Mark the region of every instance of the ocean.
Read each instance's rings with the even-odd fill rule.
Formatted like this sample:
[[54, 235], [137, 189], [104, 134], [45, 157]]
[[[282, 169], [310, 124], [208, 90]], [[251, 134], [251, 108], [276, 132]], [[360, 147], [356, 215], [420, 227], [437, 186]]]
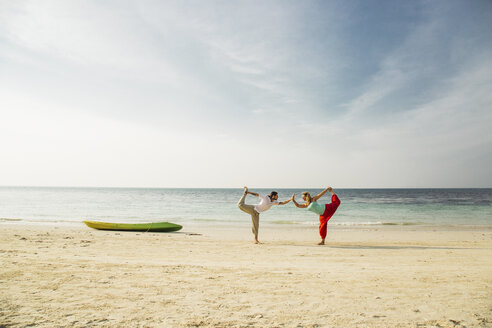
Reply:
[[[0, 187], [0, 224], [79, 225], [84, 220], [96, 220], [112, 222], [149, 222], [168, 221], [184, 225], [191, 224], [215, 224], [250, 225], [250, 216], [237, 208], [237, 203], [243, 192], [242, 188], [232, 189], [199, 189], [97, 188], [31, 187]], [[377, 225], [492, 225], [492, 188], [485, 189], [334, 189], [341, 200], [341, 204], [329, 225], [354, 226]], [[283, 206], [274, 207], [260, 216], [261, 224], [306, 225], [318, 225], [318, 218], [315, 214], [304, 209], [299, 209], [291, 203]], [[298, 202], [302, 201], [301, 192], [308, 191], [314, 196], [323, 189], [277, 189], [280, 201], [287, 199], [294, 193]], [[247, 195], [246, 204], [257, 204], [257, 197]], [[252, 189], [251, 191], [267, 194], [273, 189]], [[319, 202], [330, 202], [329, 192]]]

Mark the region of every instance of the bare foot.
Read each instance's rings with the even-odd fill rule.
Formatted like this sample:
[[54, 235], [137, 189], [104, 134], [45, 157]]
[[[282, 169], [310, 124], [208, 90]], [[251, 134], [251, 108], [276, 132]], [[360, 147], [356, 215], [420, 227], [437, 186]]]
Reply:
[[257, 244], [263, 244], [257, 240], [256, 239], [254, 243]]
[[316, 245], [325, 245], [325, 241], [323, 240]]

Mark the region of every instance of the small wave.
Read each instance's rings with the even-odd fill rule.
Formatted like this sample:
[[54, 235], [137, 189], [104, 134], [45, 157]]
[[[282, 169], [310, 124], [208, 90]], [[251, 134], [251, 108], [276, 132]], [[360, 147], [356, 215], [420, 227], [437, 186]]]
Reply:
[[279, 220], [275, 220], [277, 221], [272, 221], [268, 222], [268, 223], [284, 225], [290, 225], [288, 224], [297, 225], [316, 225], [316, 223], [308, 221], [297, 221]]
[[[202, 218], [196, 218], [198, 219], [193, 219], [189, 221], [204, 222], [230, 222], [234, 223], [236, 221], [233, 221], [225, 219], [220, 219]], [[182, 220], [185, 221], [186, 219]]]
[[382, 225], [386, 225], [403, 226], [420, 225], [424, 223], [408, 222], [402, 222], [398, 223], [390, 222], [384, 222], [386, 223], [382, 223]]
[[84, 220], [82, 219], [48, 219], [50, 220], [35, 218], [37, 219], [26, 218], [22, 219], [16, 218], [0, 218], [0, 222], [20, 222], [41, 224], [46, 223], [46, 224], [61, 223], [80, 223]]
[[491, 205], [492, 203], [492, 202], [491, 202], [487, 200], [476, 200], [478, 201], [474, 201], [473, 204], [474, 205], [482, 206], [483, 204], [484, 206]]
[[382, 222], [378, 221], [378, 222], [336, 222], [331, 223], [331, 225], [350, 226], [364, 226], [369, 225], [367, 226], [377, 225], [398, 226], [402, 226], [421, 225], [425, 223], [415, 222]]
[[327, 224], [331, 225], [346, 226], [368, 225], [381, 225], [384, 223], [382, 222], [330, 222]]
[[[426, 223], [418, 222], [388, 222], [376, 221], [356, 222], [350, 221], [352, 222], [329, 222], [328, 225], [343, 226], [369, 226], [378, 225], [399, 226], [403, 226], [422, 225]], [[311, 221], [296, 221], [280, 220], [275, 221], [271, 221], [267, 223], [286, 225], [304, 225], [317, 226], [319, 222]]]

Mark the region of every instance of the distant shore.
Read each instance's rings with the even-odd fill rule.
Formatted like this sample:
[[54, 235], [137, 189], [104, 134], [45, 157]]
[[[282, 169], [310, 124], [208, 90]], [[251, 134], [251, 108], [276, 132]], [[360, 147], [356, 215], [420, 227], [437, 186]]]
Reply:
[[492, 296], [492, 228], [484, 226], [329, 226], [326, 246], [316, 246], [319, 237], [316, 226], [260, 225], [260, 239], [264, 245], [253, 245], [250, 226], [192, 224], [177, 233], [143, 233], [98, 231], [82, 226], [67, 226], [0, 224], [0, 250], [2, 258], [0, 273], [0, 324], [9, 327], [22, 327], [34, 324], [38, 327], [68, 326], [79, 327], [287, 327], [429, 327], [486, 326], [492, 323], [490, 308]]

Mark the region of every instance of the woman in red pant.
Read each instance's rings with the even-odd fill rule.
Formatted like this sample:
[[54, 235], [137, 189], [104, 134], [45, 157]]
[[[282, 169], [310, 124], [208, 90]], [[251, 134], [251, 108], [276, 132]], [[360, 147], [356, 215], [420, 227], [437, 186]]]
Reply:
[[[324, 245], [327, 232], [327, 224], [328, 222], [335, 212], [340, 204], [340, 200], [331, 187], [328, 187], [315, 197], [311, 197], [310, 192], [303, 192], [302, 197], [305, 202], [304, 204], [298, 204], [295, 200], [295, 194], [292, 195], [292, 200], [296, 207], [301, 208], [306, 208], [311, 211], [319, 215], [320, 222], [319, 231], [322, 241], [317, 245]], [[332, 195], [332, 202], [329, 204], [320, 204], [316, 201], [323, 196], [328, 190]]]

